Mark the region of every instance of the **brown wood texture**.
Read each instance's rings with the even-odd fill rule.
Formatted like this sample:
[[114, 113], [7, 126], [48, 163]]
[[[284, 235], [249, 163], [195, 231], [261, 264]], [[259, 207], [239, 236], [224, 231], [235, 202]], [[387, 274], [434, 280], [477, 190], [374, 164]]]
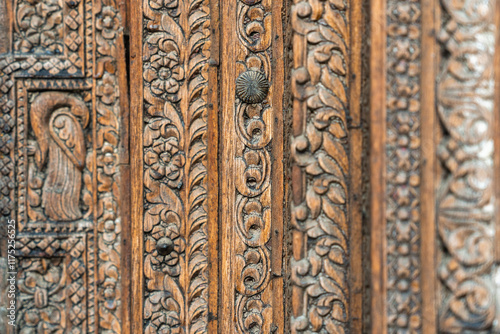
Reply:
[[[17, 222], [16, 248], [17, 268], [8, 271], [17, 271], [17, 327], [23, 332], [97, 333], [101, 332], [114, 333], [129, 332], [128, 301], [127, 227], [128, 217], [128, 192], [122, 192], [128, 177], [128, 91], [125, 67], [122, 18], [126, 15], [120, 4], [113, 1], [88, 0], [82, 1], [1, 1], [0, 52], [0, 103], [2, 115], [2, 131], [0, 135], [1, 187], [0, 203], [2, 227], [10, 220]], [[1, 248], [2, 257], [7, 248]]]
[[[212, 129], [207, 133], [207, 119], [214, 120], [214, 115], [208, 115], [214, 110], [213, 103], [217, 103], [213, 91], [217, 86], [209, 88], [210, 82], [217, 79], [210, 67], [211, 40], [210, 1], [187, 0], [183, 1], [143, 1], [131, 3], [137, 10], [131, 18], [132, 47], [131, 52], [131, 67], [134, 74], [132, 108], [136, 112], [132, 124], [132, 174], [134, 193], [132, 198], [133, 242], [133, 276], [138, 284], [133, 291], [134, 311], [133, 332], [142, 333], [167, 332], [181, 330], [188, 333], [206, 332], [208, 326], [209, 278], [214, 278], [213, 269], [209, 275], [209, 255], [215, 259], [215, 270], [217, 270], [216, 237], [214, 229], [208, 229], [207, 221], [214, 221], [214, 205], [218, 203], [216, 193], [208, 193], [208, 170], [214, 172], [214, 158], [207, 159], [208, 144], [216, 144], [217, 130]], [[209, 234], [214, 241], [215, 248], [208, 248]], [[217, 154], [217, 149], [210, 148], [211, 154]], [[216, 122], [209, 125], [217, 127]]]
[[493, 134], [498, 127], [493, 112], [495, 31], [495, 14], [498, 9], [495, 1], [409, 1], [373, 0], [371, 10], [371, 117], [371, 250], [372, 291], [371, 328], [376, 333], [406, 331], [414, 333], [432, 333], [495, 332], [498, 315], [496, 308], [498, 289], [492, 282], [495, 270], [495, 239], [494, 206], [497, 189], [493, 177], [498, 160], [493, 154], [495, 147]]
[[310, 332], [346, 333], [362, 331], [362, 283], [361, 184], [362, 129], [361, 102], [361, 39], [363, 30], [360, 24], [363, 20], [361, 3], [345, 2], [294, 1], [291, 11], [291, 26], [293, 33], [293, 68], [291, 76], [291, 85], [293, 97], [292, 161], [292, 245], [293, 253], [291, 263], [292, 304], [291, 333]]
[[[219, 322], [221, 332], [240, 333], [256, 332], [273, 333], [284, 333], [283, 264], [283, 206], [284, 201], [283, 146], [283, 90], [284, 74], [283, 61], [282, 2], [265, 0], [261, 2], [245, 1], [221, 1], [221, 48], [228, 51], [221, 53], [221, 119], [220, 148], [221, 156], [219, 176], [221, 199], [219, 227], [222, 231], [220, 243], [221, 256], [220, 269], [221, 288]], [[250, 90], [254, 84], [261, 94]]]
[[422, 153], [421, 176], [421, 252], [420, 257], [421, 265], [422, 324], [421, 329], [423, 333], [437, 333], [437, 309], [439, 302], [436, 291], [437, 280], [436, 265], [436, 253], [437, 247], [435, 218], [437, 213], [435, 205], [438, 180], [438, 163], [436, 155], [438, 136], [436, 129], [438, 120], [437, 118], [435, 101], [436, 95], [436, 89], [435, 78], [438, 72], [438, 65], [439, 55], [435, 37], [437, 29], [437, 20], [439, 13], [439, 1], [433, 0], [424, 0], [422, 4], [422, 34], [421, 65], [425, 71], [421, 71], [420, 78], [422, 83], [421, 88], [421, 141]]
[[[500, 1], [492, 0], [47, 0], [0, 0], [0, 227], [15, 219], [17, 226], [17, 323], [22, 332], [89, 333], [492, 333], [500, 332], [500, 221], [497, 208], [500, 201], [500, 119], [498, 115], [500, 71]], [[8, 250], [5, 230], [0, 231], [0, 256]], [[9, 267], [2, 258], [0, 290]]]

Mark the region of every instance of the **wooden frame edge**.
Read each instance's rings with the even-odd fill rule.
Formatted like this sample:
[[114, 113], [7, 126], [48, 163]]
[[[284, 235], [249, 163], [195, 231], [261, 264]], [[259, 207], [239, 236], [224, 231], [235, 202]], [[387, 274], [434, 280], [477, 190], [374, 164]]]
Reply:
[[[386, 64], [386, 0], [370, 0], [371, 8], [370, 18], [371, 36], [370, 65], [370, 178], [371, 182], [370, 191], [370, 238], [371, 278], [371, 309], [370, 314], [371, 332], [381, 334], [387, 333], [386, 290], [386, 245], [385, 196], [385, 150], [386, 128], [386, 92], [385, 88], [386, 80], [385, 68]], [[380, 89], [382, 82], [384, 88]]]
[[131, 289], [132, 294], [131, 299], [131, 325], [132, 333], [142, 333], [143, 329], [143, 287], [144, 283], [143, 276], [143, 173], [143, 108], [142, 49], [142, 20], [143, 14], [142, 1], [138, 0], [131, 0], [131, 7], [136, 9], [130, 16], [131, 45], [130, 52], [130, 70], [132, 74], [130, 81], [131, 92], [130, 135], [131, 179], [131, 236], [132, 240], [131, 265], [131, 277], [133, 283]]

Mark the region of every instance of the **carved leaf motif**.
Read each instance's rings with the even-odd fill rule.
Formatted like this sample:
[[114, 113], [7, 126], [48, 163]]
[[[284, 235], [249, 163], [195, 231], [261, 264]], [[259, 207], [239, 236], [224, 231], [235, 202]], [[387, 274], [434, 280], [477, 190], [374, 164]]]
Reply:
[[[205, 141], [207, 81], [203, 74], [208, 66], [206, 52], [208, 39], [209, 14], [206, 0], [172, 1], [164, 4], [143, 2], [146, 19], [145, 41], [143, 51], [145, 57], [144, 68], [144, 86], [145, 108], [151, 118], [147, 118], [144, 130], [144, 160], [145, 164], [144, 183], [147, 189], [145, 205], [157, 203], [144, 211], [144, 228], [145, 242], [151, 243], [150, 254], [146, 255], [145, 271], [151, 296], [167, 290], [177, 307], [168, 309], [165, 303], [147, 302], [148, 316], [145, 327], [151, 333], [159, 331], [176, 331], [182, 327], [186, 333], [205, 332], [207, 323], [206, 266], [206, 214], [205, 210], [206, 194], [206, 145]], [[166, 238], [174, 245], [172, 252], [164, 256], [157, 253], [155, 245]], [[168, 232], [163, 232], [166, 226], [170, 226]], [[170, 227], [175, 227], [175, 235], [171, 231]], [[146, 296], [146, 302], [152, 298]], [[162, 316], [166, 309], [166, 316]]]
[[[303, 189], [303, 197], [308, 210], [303, 210], [304, 202], [294, 208], [294, 227], [297, 231], [306, 234], [307, 256], [301, 259], [292, 259], [292, 279], [294, 286], [293, 300], [297, 303], [304, 303], [299, 314], [294, 314], [291, 325], [292, 333], [326, 332], [331, 333], [344, 333], [349, 317], [347, 312], [348, 306], [346, 296], [349, 292], [345, 274], [349, 255], [346, 239], [349, 230], [346, 216], [348, 191], [345, 180], [349, 173], [349, 162], [345, 147], [348, 136], [346, 129], [346, 109], [347, 105], [346, 84], [346, 70], [348, 38], [347, 25], [343, 15], [347, 15], [343, 1], [323, 1], [310, 0], [298, 2], [292, 6], [292, 18], [294, 53], [303, 54], [306, 47], [307, 53], [304, 63], [295, 63], [292, 85], [293, 94], [300, 122], [307, 120], [304, 133], [292, 138], [292, 152], [295, 166], [301, 167], [302, 176], [292, 180], [292, 188]], [[306, 114], [302, 116], [303, 110], [301, 104], [306, 97]], [[308, 298], [301, 297], [303, 292], [307, 293]], [[306, 66], [307, 72], [302, 70], [302, 66]]]
[[[438, 152], [444, 167], [443, 178], [448, 180], [442, 187], [438, 201], [438, 229], [443, 246], [440, 250], [440, 292], [444, 300], [439, 309], [439, 326], [441, 331], [453, 333], [464, 332], [494, 331], [495, 304], [491, 294], [495, 272], [494, 264], [494, 216], [491, 207], [495, 201], [493, 185], [493, 95], [494, 91], [493, 64], [495, 32], [493, 16], [495, 1], [484, 2], [473, 0], [460, 3], [443, 0], [443, 26], [440, 36], [443, 48], [449, 53], [442, 60], [443, 72], [438, 81], [439, 94], [438, 101], [438, 113], [446, 134], [443, 139]], [[469, 62], [470, 57], [479, 59], [473, 66]]]

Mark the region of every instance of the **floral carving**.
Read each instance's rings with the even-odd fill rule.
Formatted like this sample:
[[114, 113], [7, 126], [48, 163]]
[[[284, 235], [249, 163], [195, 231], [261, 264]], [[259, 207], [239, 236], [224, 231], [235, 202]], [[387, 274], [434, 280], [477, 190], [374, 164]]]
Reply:
[[[114, 1], [68, 0], [61, 1], [43, 0], [15, 0], [10, 15], [13, 19], [13, 55], [4, 54], [0, 60], [0, 128], [0, 159], [4, 164], [0, 171], [7, 179], [0, 178], [2, 221], [14, 218], [18, 224], [20, 259], [25, 266], [19, 269], [21, 293], [18, 300], [20, 314], [18, 328], [25, 327], [25, 332], [60, 332], [85, 333], [91, 330], [119, 333], [121, 329], [121, 263], [120, 246], [121, 222], [118, 191], [120, 170], [119, 154], [121, 117], [119, 84], [116, 78], [117, 60], [116, 45], [122, 30], [118, 7]], [[58, 280], [63, 288], [56, 291], [53, 282]], [[92, 88], [95, 88], [96, 98], [93, 102]], [[56, 278], [55, 269], [63, 272]], [[15, 186], [19, 196], [13, 196]], [[60, 161], [57, 167], [50, 162]], [[65, 187], [63, 193], [56, 187]], [[53, 199], [61, 195], [59, 202]], [[1, 36], [6, 41], [11, 37]], [[98, 286], [96, 291], [89, 286]]]
[[120, 109], [120, 98], [122, 98], [116, 75], [119, 55], [117, 51], [118, 39], [122, 38], [121, 33], [121, 19], [118, 9], [118, 5], [113, 1], [104, 1], [100, 12], [96, 13], [96, 36], [98, 57], [96, 63], [94, 76], [96, 89], [96, 125], [98, 137], [95, 145], [97, 184], [97, 208], [96, 213], [98, 237], [97, 239], [98, 247], [97, 255], [99, 260], [97, 279], [101, 282], [98, 289], [98, 313], [100, 326], [111, 333], [121, 333], [121, 328], [121, 252], [121, 217], [118, 215], [120, 211], [119, 177], [120, 173], [119, 155], [120, 134], [122, 130], [119, 120], [121, 116]]
[[145, 144], [152, 147], [145, 153], [144, 161], [149, 170], [151, 177], [158, 180], [163, 178], [168, 185], [173, 188], [177, 188], [181, 186], [183, 181], [182, 176], [182, 168], [185, 163], [185, 156], [184, 152], [179, 150], [179, 134], [177, 128], [169, 122], [159, 118], [158, 120], [149, 124], [147, 133], [151, 135]]
[[110, 40], [115, 38], [117, 33], [120, 28], [120, 20], [116, 12], [116, 8], [109, 6], [105, 6], [102, 10], [99, 17], [96, 20], [96, 28], [100, 30], [100, 32], [104, 38]]
[[303, 53], [302, 47], [307, 47], [307, 57], [295, 57], [292, 73], [292, 90], [294, 101], [294, 122], [300, 123], [307, 120], [302, 128], [292, 138], [293, 175], [292, 188], [296, 190], [292, 207], [292, 226], [294, 230], [294, 246], [303, 249], [300, 254], [295, 253], [291, 261], [292, 270], [291, 281], [294, 287], [292, 298], [298, 303], [291, 319], [291, 333], [347, 333], [349, 318], [349, 288], [346, 275], [349, 256], [347, 210], [349, 164], [347, 146], [349, 138], [347, 130], [347, 66], [349, 43], [346, 18], [348, 10], [343, 2], [299, 1], [292, 6], [292, 25], [294, 36], [294, 53]]
[[421, 156], [420, 131], [420, 54], [421, 14], [419, 1], [406, 0], [404, 1], [388, 1], [387, 49], [388, 61], [386, 78], [387, 86], [386, 100], [387, 104], [387, 129], [385, 151], [387, 164], [386, 199], [387, 278], [387, 325], [390, 331], [400, 331], [421, 332], [422, 322], [420, 280], [420, 162]]
[[96, 95], [100, 97], [102, 102], [106, 104], [111, 104], [115, 101], [116, 93], [116, 86], [117, 84], [115, 76], [109, 73], [105, 73], [102, 80], [96, 88]]
[[38, 330], [44, 330], [50, 332], [65, 331], [67, 324], [64, 320], [68, 317], [64, 306], [65, 298], [65, 285], [66, 273], [60, 257], [55, 259], [26, 259], [21, 261], [22, 275], [18, 282], [23, 303], [20, 312], [20, 333], [29, 333]]
[[87, 310], [86, 306], [88, 293], [86, 287], [86, 266], [81, 257], [85, 257], [86, 248], [84, 238], [80, 235], [72, 237], [62, 237], [58, 238], [50, 237], [22, 237], [18, 239], [17, 245], [20, 251], [18, 285], [19, 292], [18, 301], [18, 321], [17, 325], [21, 333], [29, 333], [43, 331], [54, 333], [61, 333], [70, 328], [75, 333], [85, 333], [87, 324]]
[[183, 67], [180, 63], [180, 52], [174, 40], [168, 39], [168, 35], [161, 33], [157, 33], [148, 38], [148, 44], [153, 45], [155, 49], [151, 50], [151, 47], [149, 51], [151, 54], [149, 67], [145, 68], [144, 73], [144, 78], [151, 86], [151, 91], [161, 97], [167, 95], [170, 100], [175, 100], [178, 98], [174, 95], [178, 92], [184, 78], [184, 71]]
[[145, 231], [151, 232], [151, 237], [147, 239], [145, 246], [146, 251], [148, 254], [146, 261], [151, 263], [153, 269], [162, 271], [171, 276], [178, 276], [180, 273], [180, 266], [179, 262], [180, 256], [185, 250], [185, 241], [181, 236], [179, 231], [180, 219], [179, 215], [173, 211], [169, 210], [167, 206], [162, 205], [158, 205], [148, 212], [145, 221]]
[[15, 51], [26, 53], [40, 53], [61, 54], [63, 51], [63, 42], [62, 38], [63, 34], [63, 12], [58, 0], [27, 0], [18, 2], [16, 14], [17, 18], [17, 26], [19, 35], [14, 44]]
[[494, 184], [493, 143], [494, 53], [497, 28], [494, 24], [495, 1], [470, 0], [461, 2], [443, 0], [443, 20], [441, 32], [438, 37], [447, 53], [442, 59], [442, 72], [438, 80], [438, 112], [445, 134], [438, 149], [438, 155], [444, 167], [443, 182], [438, 199], [438, 229], [441, 242], [439, 270], [441, 303], [439, 309], [439, 330], [446, 333], [481, 332], [495, 332], [495, 305], [494, 282], [497, 270], [494, 266], [495, 254], [495, 230], [494, 207], [495, 203]]
[[207, 216], [206, 151], [207, 83], [209, 36], [209, 1], [187, 0], [179, 1], [157, 0], [145, 0], [143, 4], [144, 16], [143, 44], [144, 130], [143, 134], [144, 190], [144, 274], [145, 278], [144, 329], [146, 333], [205, 333], [208, 322], [207, 265]]
[[166, 333], [181, 333], [181, 321], [179, 318], [180, 310], [180, 306], [175, 299], [167, 295], [163, 292], [157, 291], [159, 292], [153, 292], [146, 301], [144, 309], [144, 318], [148, 320], [148, 324], [144, 331], [145, 334]]

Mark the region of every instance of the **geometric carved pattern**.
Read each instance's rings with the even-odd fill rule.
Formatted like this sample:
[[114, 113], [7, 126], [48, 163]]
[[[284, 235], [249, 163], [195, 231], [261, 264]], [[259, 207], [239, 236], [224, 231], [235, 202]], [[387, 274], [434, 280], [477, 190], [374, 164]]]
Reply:
[[143, 219], [144, 267], [145, 284], [143, 317], [145, 333], [174, 332], [182, 328], [185, 333], [205, 333], [208, 322], [207, 223], [207, 137], [208, 51], [210, 47], [209, 2], [205, 0], [159, 1], [143, 1], [143, 46], [144, 128], [143, 132], [144, 190], [144, 215]]
[[344, 333], [349, 331], [349, 288], [347, 279], [349, 252], [349, 231], [348, 212], [350, 162], [347, 154], [349, 145], [348, 120], [348, 96], [350, 40], [348, 26], [349, 8], [341, 1], [322, 1], [303, 0], [295, 1], [292, 7], [291, 18], [293, 33], [293, 67], [291, 81], [293, 100], [293, 133], [291, 151], [293, 160], [292, 171], [292, 200], [293, 255], [291, 261], [292, 307], [291, 328], [293, 333]]
[[406, 331], [419, 332], [422, 324], [420, 285], [420, 166], [421, 149], [420, 128], [420, 48], [421, 22], [420, 3], [416, 0], [395, 1], [389, 0], [387, 6], [387, 71], [386, 75], [387, 89], [387, 104], [386, 171], [387, 175], [386, 186], [387, 278], [387, 307], [388, 327], [391, 332]]
[[473, 0], [461, 2], [443, 0], [442, 5], [442, 15], [441, 30], [438, 36], [445, 54], [441, 62], [442, 71], [438, 79], [437, 111], [445, 134], [438, 147], [438, 155], [443, 166], [442, 183], [438, 193], [437, 224], [440, 239], [438, 276], [440, 280], [439, 289], [441, 303], [439, 307], [439, 330], [448, 333], [479, 332], [498, 332], [493, 328], [496, 314], [494, 279], [498, 281], [498, 276], [495, 272], [495, 231], [495, 203], [493, 155], [494, 113], [498, 115], [498, 108], [494, 109], [494, 56], [497, 28], [494, 24], [496, 2]]
[[13, 49], [19, 59], [24, 59], [23, 69], [29, 75], [57, 76], [72, 75], [82, 75], [84, 68], [85, 37], [84, 32], [85, 28], [84, 23], [84, 5], [91, 6], [92, 1], [74, 0], [61, 1], [49, 0], [17, 0], [15, 4], [15, 12]]

